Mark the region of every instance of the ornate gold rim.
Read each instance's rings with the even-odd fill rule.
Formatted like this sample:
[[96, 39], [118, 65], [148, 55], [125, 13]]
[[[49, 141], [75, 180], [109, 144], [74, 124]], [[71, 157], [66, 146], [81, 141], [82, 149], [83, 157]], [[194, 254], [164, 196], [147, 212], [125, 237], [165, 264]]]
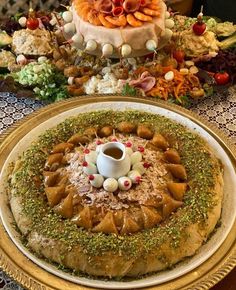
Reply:
[[[98, 102], [105, 102], [109, 101], [116, 102], [126, 101], [131, 102], [137, 102], [157, 106], [172, 111], [190, 119], [204, 129], [216, 139], [228, 155], [236, 170], [236, 148], [215, 126], [203, 120], [196, 114], [176, 105], [157, 100], [152, 100], [142, 97], [137, 98], [111, 95], [95, 96], [84, 96], [71, 99], [47, 106], [41, 109], [15, 124], [0, 136], [0, 170], [2, 167], [6, 158], [18, 141], [28, 132], [42, 122], [58, 114], [73, 108], [86, 104]], [[47, 272], [29, 260], [18, 250], [9, 237], [0, 223], [0, 267], [14, 279], [28, 289], [78, 289], [76, 290], [94, 289], [69, 282], [62, 279]], [[172, 289], [175, 284], [175, 289], [204, 290], [212, 287], [226, 276], [236, 265], [236, 239], [235, 235], [236, 229], [236, 220], [231, 231], [222, 245], [208, 260], [192, 271], [180, 277], [160, 285], [144, 288], [147, 289], [154, 289], [159, 290]]]

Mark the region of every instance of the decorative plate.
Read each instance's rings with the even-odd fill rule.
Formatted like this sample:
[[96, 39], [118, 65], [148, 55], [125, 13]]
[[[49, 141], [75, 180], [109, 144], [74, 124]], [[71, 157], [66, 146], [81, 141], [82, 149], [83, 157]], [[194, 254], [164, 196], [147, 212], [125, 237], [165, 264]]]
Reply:
[[[113, 96], [86, 97], [72, 99], [45, 107], [16, 125], [8, 132], [2, 135], [2, 142], [0, 148], [0, 166], [1, 170], [0, 189], [0, 210], [2, 222], [0, 226], [0, 267], [25, 287], [31, 289], [94, 289], [89, 287], [104, 289], [135, 289], [139, 288], [152, 289], [208, 289], [222, 279], [236, 264], [236, 172], [236, 151], [233, 145], [229, 144], [217, 129], [204, 122], [196, 115], [185, 109], [159, 101], [152, 101], [145, 98], [137, 98]], [[19, 234], [13, 224], [13, 220], [4, 189], [6, 183], [8, 165], [24, 151], [33, 140], [47, 128], [53, 127], [67, 118], [83, 112], [96, 111], [94, 110], [109, 109], [117, 110], [134, 109], [159, 114], [175, 120], [201, 135], [211, 146], [216, 155], [222, 160], [224, 167], [224, 196], [221, 221], [221, 225], [212, 236], [193, 257], [189, 258], [178, 264], [172, 269], [155, 274], [142, 279], [124, 282], [95, 280], [87, 278], [70, 275], [39, 259], [26, 249], [22, 244], [19, 238]]]

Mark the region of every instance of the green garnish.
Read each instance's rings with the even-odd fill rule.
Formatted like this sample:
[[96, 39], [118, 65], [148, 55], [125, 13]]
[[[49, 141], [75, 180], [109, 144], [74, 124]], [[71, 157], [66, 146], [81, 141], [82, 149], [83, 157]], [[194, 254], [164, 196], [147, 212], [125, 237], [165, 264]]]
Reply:
[[12, 74], [13, 78], [21, 84], [27, 86], [32, 86], [33, 90], [39, 99], [48, 101], [52, 102], [68, 98], [68, 93], [65, 85], [66, 85], [67, 81], [63, 74], [57, 70], [55, 66], [48, 61], [45, 61], [40, 63], [33, 62], [28, 64], [22, 68], [18, 73]]
[[136, 96], [137, 94], [137, 89], [136, 89], [128, 84], [127, 82], [123, 87], [122, 91], [122, 95], [127, 96]]

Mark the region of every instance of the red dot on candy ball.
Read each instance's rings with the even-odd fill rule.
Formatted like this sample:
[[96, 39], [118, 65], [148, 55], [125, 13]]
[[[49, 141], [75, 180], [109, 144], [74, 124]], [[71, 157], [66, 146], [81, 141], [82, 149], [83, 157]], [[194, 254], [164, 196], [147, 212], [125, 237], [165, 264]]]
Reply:
[[132, 143], [129, 141], [125, 143], [126, 147], [132, 147]]
[[88, 164], [85, 160], [82, 164], [83, 167], [87, 167], [88, 165]]
[[124, 186], [127, 187], [131, 184], [130, 183], [127, 179], [125, 182], [124, 180]]
[[139, 183], [140, 183], [141, 179], [140, 175], [139, 177], [138, 175], [135, 179], [136, 182]]
[[144, 153], [144, 147], [142, 146], [138, 146], [138, 151], [142, 153], [143, 151]]
[[102, 143], [102, 141], [101, 140], [97, 140], [96, 143], [97, 145], [101, 145]]
[[90, 152], [90, 150], [86, 148], [84, 151], [85, 154], [89, 154]]
[[94, 178], [94, 175], [90, 175], [88, 176], [89, 180], [92, 180], [90, 181], [94, 180], [95, 176]]

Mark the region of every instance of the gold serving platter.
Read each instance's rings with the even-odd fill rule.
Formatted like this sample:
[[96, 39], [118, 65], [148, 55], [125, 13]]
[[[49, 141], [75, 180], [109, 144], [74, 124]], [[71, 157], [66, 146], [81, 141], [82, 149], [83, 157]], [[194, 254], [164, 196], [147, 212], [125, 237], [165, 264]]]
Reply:
[[[227, 155], [230, 161], [235, 175], [236, 167], [236, 149], [222, 134], [218, 129], [202, 120], [199, 116], [181, 107], [160, 101], [156, 101], [145, 98], [138, 98], [119, 96], [103, 96], [87, 96], [71, 99], [51, 105], [45, 107], [32, 114], [12, 127], [0, 136], [0, 169], [2, 169], [9, 155], [21, 139], [29, 132], [44, 122], [50, 119], [60, 115], [67, 111], [75, 109], [86, 105], [100, 103], [116, 103], [118, 106], [120, 102], [137, 103], [141, 106], [149, 105], [158, 107], [169, 111], [190, 120], [209, 134], [220, 146]], [[28, 289], [64, 289], [69, 290], [76, 289], [78, 290], [95, 289], [87, 286], [82, 286], [59, 277], [45, 270], [26, 257], [18, 248], [8, 235], [2, 223], [0, 223], [0, 266], [3, 270], [24, 287]], [[218, 249], [205, 261], [187, 273], [158, 285], [149, 287], [141, 288], [144, 289], [168, 290], [181, 289], [188, 289], [197, 290], [210, 288], [226, 276], [236, 265], [236, 220], [234, 220], [231, 227], [230, 231]], [[103, 289], [98, 283], [97, 289]]]

